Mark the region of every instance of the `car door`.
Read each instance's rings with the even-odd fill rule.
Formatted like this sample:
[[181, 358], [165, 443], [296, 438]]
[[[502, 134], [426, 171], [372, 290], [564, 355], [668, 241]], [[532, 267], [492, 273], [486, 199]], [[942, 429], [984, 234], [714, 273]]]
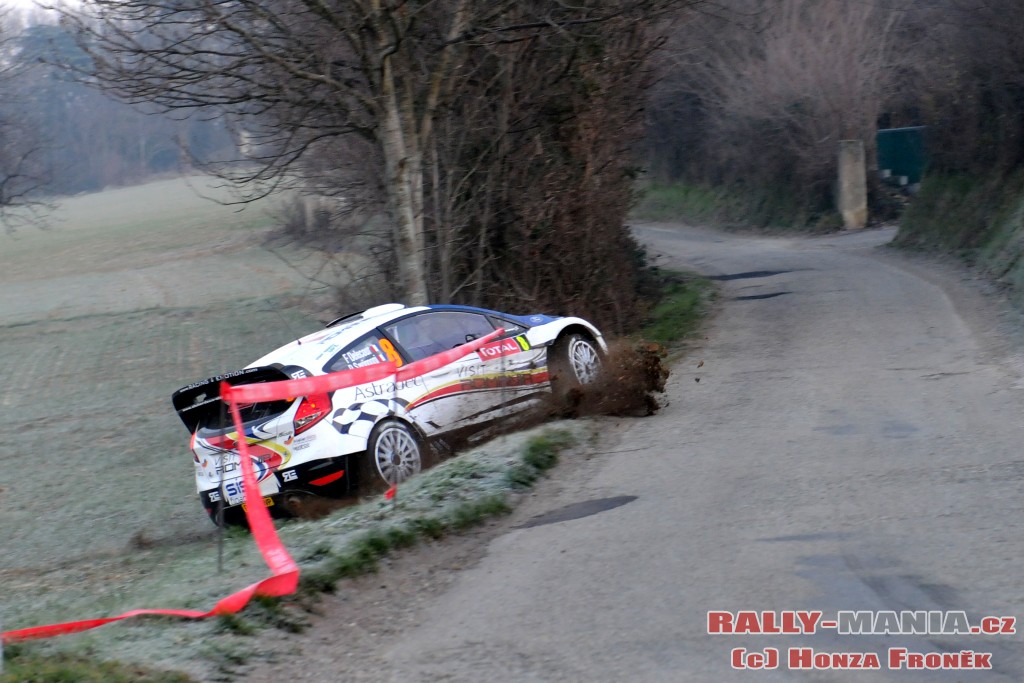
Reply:
[[487, 414], [480, 416], [484, 419], [492, 419], [516, 412], [535, 403], [548, 393], [550, 383], [547, 366], [547, 349], [543, 347], [536, 348], [531, 346], [526, 335], [527, 329], [520, 324], [494, 315], [489, 315], [492, 326], [506, 330], [502, 336], [484, 346], [476, 353], [481, 365], [474, 382], [479, 386], [486, 386], [491, 392]]
[[[428, 433], [438, 433], [473, 423], [477, 415], [487, 407], [489, 399], [485, 392], [474, 386], [471, 380], [482, 368], [481, 358], [475, 353], [420, 377], [400, 383], [396, 390], [399, 397], [408, 402], [405, 411]], [[470, 311], [436, 310], [413, 315], [384, 326], [383, 331], [410, 363], [461, 345], [492, 332], [495, 328], [484, 314]]]

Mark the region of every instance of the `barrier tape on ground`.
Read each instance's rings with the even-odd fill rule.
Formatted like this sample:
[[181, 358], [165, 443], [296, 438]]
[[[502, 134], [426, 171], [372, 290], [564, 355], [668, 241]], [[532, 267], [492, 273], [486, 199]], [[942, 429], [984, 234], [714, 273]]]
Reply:
[[[272, 573], [270, 577], [247, 587], [222, 599], [209, 611], [162, 609], [145, 609], [133, 610], [114, 617], [68, 622], [9, 631], [2, 633], [2, 643], [10, 643], [70, 634], [88, 630], [114, 622], [142, 615], [156, 615], [199, 619], [239, 612], [256, 595], [275, 597], [285, 596], [295, 592], [300, 570], [281, 543], [259, 492], [251, 460], [248, 456], [245, 439], [239, 442], [241, 457], [246, 513], [255, 540]], [[236, 401], [229, 404], [236, 427], [241, 432], [241, 421]]]
[[[5, 644], [72, 634], [138, 616], [151, 615], [199, 619], [236, 613], [245, 607], [254, 596], [280, 597], [292, 594], [297, 588], [300, 570], [280, 540], [258, 488], [246, 439], [239, 439], [238, 444], [243, 480], [246, 515], [254, 540], [271, 572], [271, 576], [222, 599], [209, 611], [165, 609], [137, 609], [112, 617], [75, 621], [0, 632], [0, 643]], [[380, 380], [395, 374], [397, 381], [407, 380], [438, 369], [476, 351], [482, 346], [504, 333], [502, 328], [492, 333], [452, 349], [409, 364], [397, 370], [394, 363], [388, 362], [319, 376], [273, 382], [232, 386], [224, 382], [221, 386], [221, 396], [228, 404], [237, 433], [245, 433], [238, 407], [240, 403], [264, 402], [333, 391], [343, 388]], [[388, 490], [388, 499], [394, 498], [396, 487]]]

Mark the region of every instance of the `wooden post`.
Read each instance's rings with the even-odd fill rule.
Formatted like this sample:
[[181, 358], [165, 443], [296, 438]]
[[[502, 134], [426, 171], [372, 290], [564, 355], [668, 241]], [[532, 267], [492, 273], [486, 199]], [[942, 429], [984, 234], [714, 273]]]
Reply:
[[864, 144], [862, 140], [841, 140], [839, 152], [838, 209], [843, 219], [844, 227], [849, 230], [862, 229], [867, 225], [868, 212], [867, 207], [867, 191]]

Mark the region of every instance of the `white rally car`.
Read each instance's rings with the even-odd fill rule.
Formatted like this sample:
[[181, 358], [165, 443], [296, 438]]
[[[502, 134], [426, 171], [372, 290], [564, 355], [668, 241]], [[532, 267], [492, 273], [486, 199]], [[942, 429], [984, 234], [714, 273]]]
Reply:
[[238, 385], [314, 376], [391, 361], [400, 367], [503, 329], [504, 333], [478, 350], [436, 370], [404, 381], [387, 380], [366, 383], [323, 394], [241, 406], [244, 433], [264, 498], [272, 507], [306, 495], [338, 496], [375, 481], [395, 484], [420, 471], [432, 444], [538, 405], [553, 389], [590, 383], [597, 377], [606, 345], [598, 329], [581, 318], [540, 315], [518, 316], [478, 308], [450, 305], [411, 307], [391, 303], [334, 321], [325, 328], [273, 351], [241, 370], [185, 386], [173, 394], [172, 403], [190, 433], [197, 488], [203, 505], [215, 523], [239, 523], [243, 521], [241, 472], [236, 448], [239, 437], [218, 394], [221, 381]]

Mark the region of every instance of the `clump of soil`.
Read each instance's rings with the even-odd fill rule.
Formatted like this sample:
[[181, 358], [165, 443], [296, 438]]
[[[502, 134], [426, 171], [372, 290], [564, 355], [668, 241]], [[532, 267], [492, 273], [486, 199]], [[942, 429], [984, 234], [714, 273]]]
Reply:
[[654, 394], [664, 392], [665, 384], [670, 372], [663, 362], [668, 352], [663, 345], [652, 342], [632, 342], [623, 340], [611, 343], [599, 378], [591, 384], [572, 388], [561, 395], [553, 397], [552, 417], [573, 418], [587, 415], [648, 416], [654, 414], [661, 406]]

